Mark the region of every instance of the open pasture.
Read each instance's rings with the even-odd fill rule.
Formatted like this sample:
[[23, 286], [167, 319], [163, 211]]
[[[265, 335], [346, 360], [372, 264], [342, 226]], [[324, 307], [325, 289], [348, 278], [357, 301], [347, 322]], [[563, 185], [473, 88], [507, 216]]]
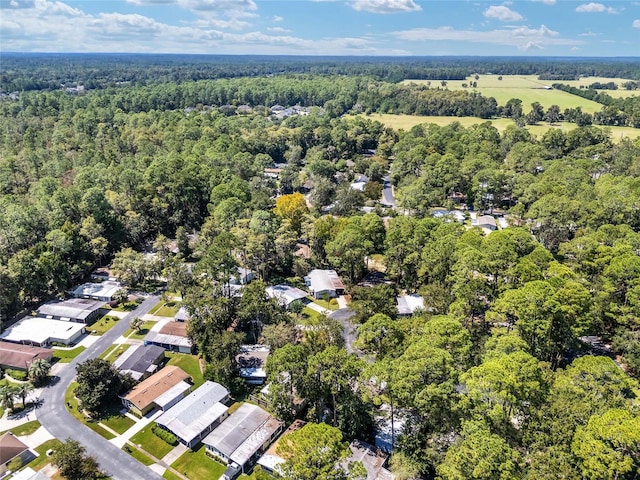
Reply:
[[[563, 91], [545, 88], [555, 82], [538, 80], [537, 76], [503, 75], [502, 80], [498, 80], [499, 75], [480, 75], [478, 81], [472, 76], [463, 81], [457, 80], [447, 81], [446, 89], [455, 90], [465, 90], [478, 92], [484, 96], [496, 98], [498, 105], [505, 105], [511, 98], [517, 98], [521, 100], [524, 113], [528, 113], [531, 109], [531, 103], [539, 102], [545, 109], [556, 103], [561, 109], [581, 107], [584, 112], [593, 113], [602, 110], [602, 105], [597, 103]], [[427, 84], [429, 81], [432, 88], [438, 87], [442, 88], [440, 80], [405, 80], [404, 83]], [[470, 85], [472, 81], [477, 81], [477, 87], [462, 87], [463, 82]], [[596, 80], [594, 76], [588, 84]]]
[[[372, 120], [376, 120], [391, 128], [408, 130], [417, 125], [427, 123], [433, 123], [442, 126], [448, 125], [456, 121], [466, 128], [472, 125], [490, 121], [501, 133], [510, 125], [515, 125], [511, 119], [501, 118], [488, 120], [475, 117], [453, 117], [431, 116], [419, 116], [384, 114], [372, 114], [365, 117]], [[550, 128], [558, 128], [564, 131], [569, 131], [578, 127], [573, 123], [563, 122], [552, 127], [542, 121], [537, 125], [529, 125], [525, 127], [534, 135], [539, 138]], [[607, 128], [611, 131], [611, 137], [614, 142], [618, 142], [622, 138], [627, 137], [633, 139], [640, 137], [640, 129], [636, 129], [629, 127], [602, 127]]]

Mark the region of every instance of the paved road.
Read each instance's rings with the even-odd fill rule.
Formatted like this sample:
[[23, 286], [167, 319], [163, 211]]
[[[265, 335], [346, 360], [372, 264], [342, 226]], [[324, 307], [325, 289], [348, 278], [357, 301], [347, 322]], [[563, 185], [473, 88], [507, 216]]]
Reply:
[[102, 470], [106, 471], [114, 480], [162, 480], [162, 477], [140, 463], [128, 454], [119, 449], [101, 436], [80, 423], [68, 412], [64, 403], [64, 393], [75, 376], [75, 366], [79, 363], [98, 356], [128, 329], [130, 320], [135, 317], [141, 317], [149, 311], [159, 300], [159, 296], [150, 296], [135, 310], [129, 313], [97, 341], [83, 352], [58, 374], [59, 380], [53, 385], [44, 389], [41, 396], [42, 406], [36, 411], [38, 419], [47, 430], [57, 438], [64, 440], [69, 437], [79, 442], [86, 447], [88, 453], [96, 457]]
[[345, 348], [348, 353], [356, 353], [356, 355], [361, 356], [361, 352], [354, 347], [353, 344], [356, 339], [356, 327], [350, 320], [355, 314], [355, 312], [348, 308], [342, 308], [332, 312], [329, 317], [340, 322], [343, 330], [343, 337], [345, 344]]
[[389, 175], [383, 177], [383, 185], [382, 198], [381, 203], [390, 207], [395, 208], [396, 206], [396, 201], [394, 195], [392, 186]]

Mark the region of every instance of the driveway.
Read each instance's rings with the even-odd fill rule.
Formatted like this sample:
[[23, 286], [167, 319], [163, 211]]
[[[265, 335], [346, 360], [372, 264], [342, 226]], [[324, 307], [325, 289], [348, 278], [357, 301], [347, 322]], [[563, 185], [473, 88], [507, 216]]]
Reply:
[[388, 175], [383, 178], [383, 186], [381, 204], [394, 208], [396, 207], [396, 203], [392, 185], [390, 180], [390, 176]]
[[130, 320], [144, 315], [159, 302], [159, 296], [149, 296], [145, 301], [119, 321], [97, 341], [74, 359], [67, 367], [60, 370], [58, 374], [58, 381], [43, 390], [41, 395], [42, 405], [37, 411], [37, 418], [50, 433], [60, 440], [71, 438], [77, 441], [86, 448], [87, 453], [95, 457], [101, 467], [112, 479], [131, 480], [162, 480], [161, 476], [146, 467], [129, 455], [115, 446], [104, 438], [80, 423], [68, 412], [64, 403], [64, 393], [76, 375], [75, 368], [77, 364], [89, 359], [97, 357], [128, 329]]
[[329, 314], [329, 318], [335, 319], [341, 324], [343, 331], [343, 337], [345, 344], [345, 348], [348, 353], [356, 353], [356, 355], [361, 356], [361, 352], [354, 348], [353, 345], [356, 339], [356, 326], [349, 320], [356, 314], [350, 308], [341, 308]]

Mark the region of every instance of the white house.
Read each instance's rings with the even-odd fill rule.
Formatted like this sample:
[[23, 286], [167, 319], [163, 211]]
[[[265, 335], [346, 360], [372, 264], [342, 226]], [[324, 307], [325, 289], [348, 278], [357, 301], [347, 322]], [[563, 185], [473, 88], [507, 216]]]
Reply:
[[344, 294], [345, 286], [335, 270], [326, 270], [314, 269], [304, 278], [305, 282], [314, 298], [320, 299], [326, 296], [333, 298]]

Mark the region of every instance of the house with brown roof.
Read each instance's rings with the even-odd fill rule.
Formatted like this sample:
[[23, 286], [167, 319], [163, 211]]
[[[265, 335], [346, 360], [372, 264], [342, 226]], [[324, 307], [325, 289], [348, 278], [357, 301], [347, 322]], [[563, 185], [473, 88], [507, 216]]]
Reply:
[[193, 346], [191, 340], [187, 334], [187, 322], [173, 321], [169, 321], [165, 323], [157, 322], [150, 332], [144, 337], [144, 345], [157, 345], [167, 350], [182, 353], [192, 353]]
[[50, 362], [52, 360], [53, 350], [39, 347], [8, 342], [0, 341], [0, 367], [4, 369], [14, 369], [27, 371], [33, 362], [38, 359], [43, 359]]
[[22, 464], [27, 463], [36, 456], [28, 449], [30, 448], [17, 438], [10, 431], [0, 437], [0, 476], [4, 474], [7, 470], [7, 466], [14, 458], [18, 457], [22, 460]]
[[123, 396], [121, 398], [123, 405], [139, 415], [144, 416], [150, 411], [156, 408], [166, 411], [187, 395], [191, 386], [187, 381], [190, 379], [189, 375], [180, 368], [175, 366], [167, 366], [137, 385]]

